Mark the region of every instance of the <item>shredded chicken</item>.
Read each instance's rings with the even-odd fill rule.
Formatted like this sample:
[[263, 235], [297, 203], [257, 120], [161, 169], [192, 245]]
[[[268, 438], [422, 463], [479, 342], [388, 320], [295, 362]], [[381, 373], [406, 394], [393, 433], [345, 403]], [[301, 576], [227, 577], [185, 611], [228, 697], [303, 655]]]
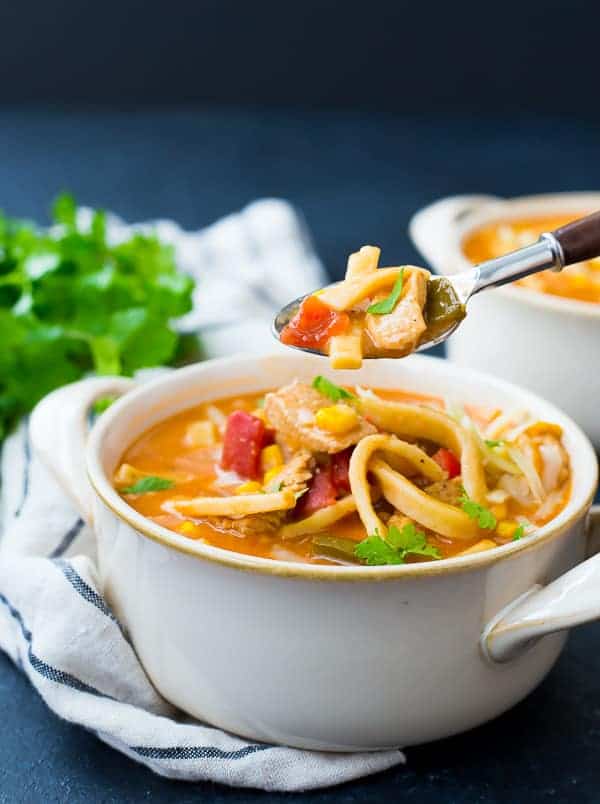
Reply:
[[363, 417], [359, 415], [357, 425], [346, 433], [335, 434], [321, 429], [315, 423], [315, 413], [320, 409], [332, 404], [326, 397], [311, 387], [297, 380], [275, 392], [269, 393], [265, 396], [264, 410], [269, 425], [277, 431], [277, 437], [288, 451], [295, 451], [301, 448], [315, 452], [335, 453], [357, 443], [364, 437], [376, 433], [376, 428]]
[[228, 517], [208, 517], [205, 521], [218, 530], [234, 534], [242, 537], [256, 535], [271, 534], [279, 529], [283, 521], [285, 514], [284, 510], [267, 513], [250, 515], [239, 519], [235, 519]]
[[441, 480], [429, 485], [424, 489], [427, 493], [440, 501], [452, 505], [457, 506], [462, 492], [462, 480], [459, 476], [449, 480]]
[[504, 490], [522, 506], [528, 507], [534, 504], [534, 500], [528, 483], [526, 479], [523, 475], [517, 476], [509, 474], [502, 474], [498, 481], [498, 487]]
[[[286, 515], [287, 511], [274, 511], [269, 513], [255, 514], [237, 519], [228, 517], [215, 517], [207, 518], [207, 522], [217, 529], [241, 536], [261, 535], [275, 532], [281, 527]], [[314, 470], [315, 462], [310, 452], [302, 450], [291, 459], [272, 480], [272, 485], [276, 487], [280, 484], [282, 489], [289, 489], [296, 494], [300, 494], [305, 490]]]
[[315, 461], [311, 453], [306, 450], [303, 450], [293, 456], [289, 462], [284, 465], [279, 473], [273, 478], [272, 483], [275, 488], [279, 483], [283, 489], [288, 488], [296, 494], [300, 493], [306, 489], [308, 481], [311, 479], [315, 466]]
[[[415, 350], [427, 327], [423, 315], [423, 309], [426, 302], [428, 271], [415, 269], [410, 272], [405, 280], [402, 296], [393, 311], [386, 315], [379, 315], [367, 314], [365, 318], [366, 331], [376, 349], [387, 350], [408, 354]], [[373, 302], [379, 301], [389, 294], [379, 294], [373, 298]]]
[[559, 487], [567, 480], [569, 475], [568, 460], [568, 456], [561, 442], [554, 436], [548, 434], [544, 434], [532, 439], [539, 453], [542, 466], [541, 478], [544, 490], [548, 493]]

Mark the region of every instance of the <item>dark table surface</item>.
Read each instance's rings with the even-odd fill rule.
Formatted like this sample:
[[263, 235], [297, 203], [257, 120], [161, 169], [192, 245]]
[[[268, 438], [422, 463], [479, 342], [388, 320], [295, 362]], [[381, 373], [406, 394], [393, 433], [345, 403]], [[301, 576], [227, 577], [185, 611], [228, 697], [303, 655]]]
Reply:
[[[379, 243], [389, 259], [417, 260], [405, 234], [409, 214], [434, 198], [457, 192], [512, 194], [600, 188], [600, 142], [597, 129], [569, 120], [421, 120], [335, 113], [220, 109], [123, 111], [13, 108], [0, 111], [0, 207], [13, 214], [44, 219], [51, 196], [64, 187], [72, 190], [83, 203], [104, 205], [130, 220], [170, 216], [189, 228], [202, 226], [257, 197], [269, 195], [288, 198], [304, 212], [318, 251], [333, 275], [341, 272], [346, 254], [363, 242]], [[459, 737], [407, 751], [408, 765], [342, 787], [295, 796], [296, 801], [341, 803], [401, 799], [408, 802], [599, 802], [600, 794], [600, 624], [577, 629], [553, 672], [528, 699], [494, 722]], [[5, 656], [0, 655], [0, 804], [66, 802], [213, 802], [280, 801], [291, 796], [229, 789], [211, 784], [185, 784], [162, 779], [102, 744], [91, 735], [55, 717]]]

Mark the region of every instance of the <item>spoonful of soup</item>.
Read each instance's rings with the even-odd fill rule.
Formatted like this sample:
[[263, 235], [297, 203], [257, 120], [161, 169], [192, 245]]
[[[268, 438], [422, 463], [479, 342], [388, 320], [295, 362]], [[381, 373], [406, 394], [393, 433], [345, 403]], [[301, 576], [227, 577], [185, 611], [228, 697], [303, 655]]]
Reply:
[[479, 291], [509, 283], [534, 273], [548, 269], [559, 271], [566, 266], [600, 256], [600, 211], [542, 235], [536, 243], [492, 260], [481, 263], [468, 271], [450, 276], [433, 276], [425, 269], [414, 266], [379, 267], [380, 248], [366, 245], [349, 256], [345, 279], [290, 302], [275, 316], [272, 333], [285, 345], [329, 357], [332, 369], [359, 369], [364, 358], [399, 358], [431, 347], [445, 340], [459, 325], [465, 316], [467, 302]]

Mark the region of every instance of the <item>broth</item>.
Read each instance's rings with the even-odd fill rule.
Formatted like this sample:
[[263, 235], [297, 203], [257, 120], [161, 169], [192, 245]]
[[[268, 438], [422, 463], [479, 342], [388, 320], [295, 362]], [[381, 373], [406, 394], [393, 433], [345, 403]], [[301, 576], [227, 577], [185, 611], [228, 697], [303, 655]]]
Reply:
[[[302, 518], [297, 512], [301, 506], [303, 493], [298, 493], [295, 509], [283, 512], [282, 526], [271, 529], [250, 528], [240, 533], [239, 519], [183, 515], [175, 506], [203, 498], [234, 498], [244, 486], [261, 484], [222, 467], [224, 434], [232, 413], [243, 411], [249, 415], [238, 417], [251, 424], [265, 420], [273, 404], [261, 393], [219, 399], [182, 412], [163, 421], [149, 429], [124, 451], [114, 483], [132, 507], [147, 518], [192, 540], [203, 540], [212, 545], [240, 553], [268, 558], [321, 564], [337, 563], [335, 555], [324, 555], [318, 545], [320, 535], [313, 532], [285, 539], [286, 527]], [[467, 538], [452, 539], [423, 525], [417, 516], [415, 523], [439, 558], [451, 557], [472, 549], [485, 549], [510, 541], [515, 535], [501, 526], [502, 522], [527, 522], [527, 531], [552, 519], [567, 502], [570, 490], [568, 461], [555, 426], [541, 422], [541, 436], [531, 436], [533, 461], [541, 478], [547, 470], [543, 459], [551, 448], [566, 461], [551, 505], [526, 500], [523, 484], [517, 473], [512, 480], [521, 483], [521, 500], [495, 488], [501, 472], [488, 466], [483, 471], [490, 489], [496, 489], [499, 503], [486, 501], [486, 510], [493, 511], [498, 527], [492, 530], [479, 529]], [[455, 427], [444, 413], [445, 405], [442, 399], [403, 392], [377, 389], [375, 393], [353, 388], [345, 391], [355, 398], [369, 432], [386, 432], [381, 426], [375, 428], [370, 421], [378, 415], [368, 412], [369, 405], [381, 405], [372, 398], [387, 402], [407, 403], [413, 406], [417, 417], [428, 411], [435, 411]], [[358, 544], [369, 535], [359, 513], [353, 511], [322, 529], [320, 534]], [[487, 429], [502, 426], [502, 412], [466, 406], [464, 415], [469, 417], [469, 427], [478, 427], [483, 437]], [[440, 452], [444, 452], [442, 464], [448, 477], [452, 474], [452, 463], [437, 441], [406, 436], [403, 441], [417, 446], [438, 461]], [[307, 499], [314, 494], [315, 476], [327, 472], [336, 455], [313, 451], [312, 477], [308, 482]], [[381, 492], [373, 495], [374, 512], [387, 524], [396, 512]], [[135, 493], [144, 479], [164, 479], [169, 487]], [[281, 431], [276, 431], [277, 442], [282, 443], [287, 466], [299, 449], [286, 447], [280, 439]], [[408, 476], [417, 492], [429, 487], [418, 474]], [[499, 451], [498, 462], [505, 447], [488, 447], [481, 440], [483, 455]], [[254, 497], [255, 502], [267, 499], [269, 488], [265, 478], [264, 486]], [[407, 553], [404, 561], [432, 560], [427, 556]], [[323, 397], [323, 408], [330, 408], [332, 400]], [[373, 487], [378, 486], [373, 476], [369, 475]], [[252, 514], [243, 521], [252, 525]], [[389, 458], [394, 471], [399, 466]], [[281, 494], [281, 484], [272, 493]], [[267, 428], [274, 425], [267, 417]], [[535, 438], [542, 439], [536, 446]]]

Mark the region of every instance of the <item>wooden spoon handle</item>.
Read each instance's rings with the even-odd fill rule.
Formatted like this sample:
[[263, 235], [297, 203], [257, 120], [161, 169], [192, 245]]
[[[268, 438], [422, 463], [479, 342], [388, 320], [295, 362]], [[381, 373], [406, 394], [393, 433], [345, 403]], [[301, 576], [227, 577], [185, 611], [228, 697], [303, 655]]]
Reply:
[[552, 233], [561, 246], [563, 253], [565, 266], [600, 256], [600, 211], [599, 211], [561, 227]]

